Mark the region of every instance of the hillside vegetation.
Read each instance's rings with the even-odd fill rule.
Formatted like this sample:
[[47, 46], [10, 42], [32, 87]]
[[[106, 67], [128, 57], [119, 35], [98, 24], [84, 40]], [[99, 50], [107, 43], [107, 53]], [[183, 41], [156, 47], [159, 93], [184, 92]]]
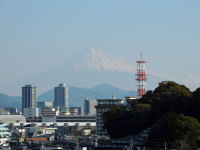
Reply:
[[200, 139], [200, 123], [199, 125], [200, 117], [200, 87], [193, 92], [190, 91], [190, 89], [183, 85], [180, 85], [174, 82], [170, 81], [164, 81], [159, 84], [157, 88], [153, 91], [149, 91], [136, 103], [134, 103], [129, 106], [121, 107], [117, 107], [103, 114], [104, 126], [111, 138], [121, 138], [138, 134], [144, 130], [150, 128], [150, 133], [148, 138], [146, 142], [162, 142], [162, 143], [166, 142], [173, 147], [180, 148], [181, 145], [186, 145], [186, 149], [190, 149], [191, 147], [195, 147], [198, 143]]

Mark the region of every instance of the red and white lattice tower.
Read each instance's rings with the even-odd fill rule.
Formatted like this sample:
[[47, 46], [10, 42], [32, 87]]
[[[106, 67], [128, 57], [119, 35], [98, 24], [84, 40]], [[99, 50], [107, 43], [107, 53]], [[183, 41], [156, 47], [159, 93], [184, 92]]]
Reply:
[[145, 71], [146, 71], [145, 66], [146, 61], [143, 61], [142, 58], [142, 53], [141, 55], [141, 59], [140, 61], [136, 61], [137, 63], [137, 68], [136, 79], [138, 82], [137, 87], [138, 85], [137, 95], [140, 99], [145, 93], [145, 85], [146, 87], [145, 81], [147, 80], [146, 75], [147, 75]]

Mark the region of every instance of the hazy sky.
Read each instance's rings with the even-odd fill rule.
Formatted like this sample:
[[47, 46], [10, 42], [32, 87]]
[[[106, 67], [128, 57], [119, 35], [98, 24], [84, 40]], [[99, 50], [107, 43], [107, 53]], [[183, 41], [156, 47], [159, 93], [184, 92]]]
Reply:
[[115, 57], [124, 59], [133, 64], [134, 64], [142, 50], [144, 58], [148, 61], [147, 67], [153, 71], [168, 76], [172, 76], [175, 81], [185, 84], [192, 88], [200, 87], [200, 71], [199, 67], [200, 61], [200, 0], [164, 0], [103, 0], [31, 0], [0, 0], [0, 84], [43, 72], [63, 63], [80, 52], [92, 48], [101, 49], [107, 53]]

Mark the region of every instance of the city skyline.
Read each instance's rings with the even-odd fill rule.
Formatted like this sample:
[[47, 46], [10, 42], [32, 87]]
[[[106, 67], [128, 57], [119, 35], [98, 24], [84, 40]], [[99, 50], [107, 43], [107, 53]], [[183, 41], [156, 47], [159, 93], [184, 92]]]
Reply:
[[[91, 48], [100, 49], [118, 59], [123, 59], [136, 66], [136, 62], [139, 58], [139, 54], [142, 52], [147, 63], [147, 69], [159, 74], [171, 77], [176, 82], [187, 85], [191, 90], [195, 90], [200, 84], [200, 72], [197, 68], [200, 61], [198, 57], [200, 53], [199, 49], [200, 45], [199, 39], [200, 35], [199, 25], [200, 21], [199, 17], [200, 11], [198, 7], [200, 2], [197, 0], [191, 2], [178, 0], [160, 1], [156, 0], [150, 1], [133, 1], [129, 0], [125, 2], [116, 0], [96, 2], [87, 0], [83, 1], [61, 1], [57, 2], [49, 0], [40, 1], [10, 1], [0, 0], [0, 16], [1, 20], [0, 29], [1, 34], [0, 37], [0, 66], [1, 72], [0, 85], [5, 84], [45, 72], [62, 64], [83, 51]], [[135, 82], [133, 77], [133, 81], [129, 86], [133, 86], [135, 91]], [[88, 85], [81, 85], [83, 87]]]

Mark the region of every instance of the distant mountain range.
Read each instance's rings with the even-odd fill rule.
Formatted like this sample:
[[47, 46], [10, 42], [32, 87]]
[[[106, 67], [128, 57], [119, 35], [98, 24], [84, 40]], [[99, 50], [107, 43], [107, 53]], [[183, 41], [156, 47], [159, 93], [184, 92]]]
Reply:
[[[111, 86], [107, 84], [102, 84], [104, 85], [99, 85], [92, 88], [83, 88], [73, 87], [69, 87], [69, 105], [72, 106], [83, 106], [84, 102], [85, 99], [87, 98], [95, 100], [97, 99], [106, 98], [112, 98], [112, 95], [116, 96], [116, 98], [120, 98], [124, 99], [125, 96], [136, 96], [136, 91], [128, 91], [124, 90]], [[21, 109], [21, 97], [19, 96], [9, 96], [4, 94], [0, 94], [0, 108], [3, 108], [7, 106], [17, 107], [20, 111]], [[54, 90], [52, 89], [38, 96], [37, 101], [54, 101]]]
[[[27, 84], [32, 84], [36, 86], [38, 90], [37, 90], [39, 94], [44, 93], [47, 89], [51, 89], [56, 86], [60, 83], [65, 83], [66, 85], [80, 87], [93, 87], [97, 85], [104, 84], [108, 84], [121, 89], [136, 89], [135, 73], [136, 71], [135, 67], [131, 64], [124, 61], [120, 59], [115, 58], [107, 54], [103, 50], [89, 49], [91, 50], [84, 51], [76, 56], [67, 61], [61, 65], [48, 71], [29, 77], [20, 80], [7, 83], [3, 84], [0, 84], [0, 93], [7, 93], [10, 95], [21, 95], [21, 87]], [[148, 70], [147, 75], [148, 73], [148, 80], [147, 85], [148, 83], [147, 89], [151, 89], [157, 86], [160, 81], [166, 80], [166, 77], [163, 76]], [[136, 67], [136, 62], [131, 62], [134, 63]], [[147, 67], [148, 69], [148, 64]]]
[[3, 109], [5, 107], [15, 107], [21, 110], [21, 97], [19, 96], [9, 96], [5, 94], [0, 93], [0, 109]]

